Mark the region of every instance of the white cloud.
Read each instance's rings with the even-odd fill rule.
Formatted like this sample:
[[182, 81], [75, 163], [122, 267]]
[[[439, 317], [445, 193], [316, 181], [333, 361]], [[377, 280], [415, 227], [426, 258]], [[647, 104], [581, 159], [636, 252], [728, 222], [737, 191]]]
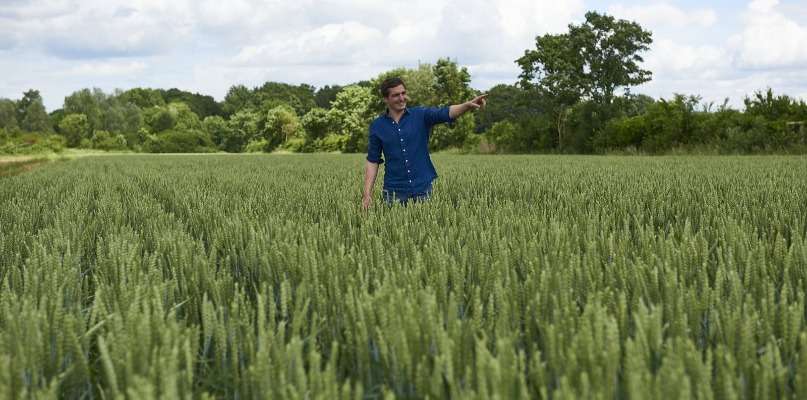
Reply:
[[680, 28], [689, 26], [706, 27], [712, 27], [717, 21], [717, 16], [715, 11], [707, 8], [691, 10], [686, 10], [672, 5], [668, 3], [655, 3], [635, 6], [627, 6], [620, 4], [614, 4], [608, 8], [608, 13], [618, 18], [635, 21], [644, 26], [653, 27], [668, 26]]
[[354, 21], [350, 21], [340, 24], [331, 24], [320, 27], [308, 32], [298, 34], [290, 33], [279, 37], [271, 35], [266, 38], [266, 44], [245, 46], [234, 60], [238, 64], [274, 66], [272, 65], [331, 64], [360, 63], [369, 59], [371, 55], [367, 52], [375, 43], [379, 43], [383, 38], [383, 34], [375, 29]]
[[779, 0], [756, 0], [749, 3], [744, 17], [745, 23], [743, 31], [730, 39], [729, 45], [738, 52], [738, 66], [745, 68], [774, 68], [803, 67], [807, 66], [807, 26], [803, 26], [779, 11]]
[[[221, 100], [230, 86], [241, 83], [256, 87], [267, 80], [317, 85], [348, 83], [370, 78], [390, 68], [436, 62], [439, 57], [449, 57], [471, 71], [472, 85], [482, 90], [499, 83], [515, 83], [521, 70], [513, 61], [534, 47], [538, 34], [565, 32], [569, 23], [581, 23], [592, 2], [581, 0], [411, 0], [402, 5], [372, 0], [37, 0], [0, 0], [0, 77], [0, 97], [16, 97], [29, 88], [41, 89], [49, 109], [60, 108], [63, 97], [82, 87], [127, 88], [136, 86], [173, 87], [210, 94]], [[807, 76], [798, 73], [807, 63], [806, 7], [796, 1], [757, 0], [745, 5], [721, 10], [718, 5], [685, 6], [671, 0], [657, 0], [639, 5], [638, 0], [616, 0], [601, 7], [613, 16], [636, 21], [653, 32], [654, 40], [643, 67], [654, 72], [653, 82], [641, 88], [653, 95], [669, 97], [672, 92], [701, 93], [706, 96], [724, 93], [734, 98], [768, 86], [790, 93], [807, 93]], [[745, 11], [744, 18], [733, 18]]]
[[32, 49], [39, 49], [57, 57], [69, 59], [143, 56], [166, 50], [187, 37], [191, 30], [187, 10], [180, 2], [165, 2], [141, 1], [110, 3], [103, 0], [34, 0], [25, 2], [16, 1], [6, 2], [0, 7], [0, 22], [2, 26], [13, 26], [13, 31], [16, 35], [16, 44]]
[[142, 71], [147, 67], [146, 63], [139, 61], [128, 61], [124, 62], [87, 62], [74, 66], [67, 72], [73, 75], [100, 76], [112, 76], [119, 75], [123, 76], [138, 73]]
[[731, 54], [722, 47], [711, 45], [691, 45], [678, 43], [668, 39], [659, 39], [653, 44], [650, 52], [646, 58], [645, 68], [653, 71], [656, 76], [662, 76], [666, 78], [686, 76], [695, 76], [701, 78], [719, 78], [730, 70], [732, 62]]

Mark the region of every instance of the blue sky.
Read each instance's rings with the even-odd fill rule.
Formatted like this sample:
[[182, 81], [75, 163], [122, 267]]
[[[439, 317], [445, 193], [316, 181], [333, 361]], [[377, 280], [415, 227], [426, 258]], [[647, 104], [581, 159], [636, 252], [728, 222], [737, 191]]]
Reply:
[[484, 90], [498, 83], [514, 83], [520, 71], [513, 61], [531, 48], [537, 35], [564, 31], [569, 23], [581, 23], [587, 10], [596, 10], [637, 22], [653, 32], [654, 42], [643, 66], [654, 73], [652, 81], [632, 91], [669, 99], [674, 93], [697, 94], [717, 103], [728, 97], [732, 105], [741, 106], [743, 96], [770, 87], [779, 92], [807, 100], [807, 2], [788, 0], [724, 1], [530, 0], [411, 0], [407, 2], [280, 0], [0, 0], [0, 97], [18, 99], [30, 87], [41, 91], [48, 111], [61, 107], [64, 97], [81, 88], [97, 87], [107, 91], [137, 87], [172, 87], [209, 94], [221, 101], [232, 84], [259, 85], [266, 81], [314, 84], [345, 84], [373, 77], [390, 68], [436, 62], [439, 57], [450, 57], [471, 71], [473, 87]]

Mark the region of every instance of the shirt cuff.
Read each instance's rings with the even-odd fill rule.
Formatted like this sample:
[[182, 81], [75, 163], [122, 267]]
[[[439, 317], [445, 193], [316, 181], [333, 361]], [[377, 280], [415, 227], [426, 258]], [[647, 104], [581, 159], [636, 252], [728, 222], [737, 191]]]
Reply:
[[367, 158], [367, 161], [377, 164], [379, 164], [379, 165], [384, 163], [384, 160], [380, 158], [371, 158], [369, 155]]

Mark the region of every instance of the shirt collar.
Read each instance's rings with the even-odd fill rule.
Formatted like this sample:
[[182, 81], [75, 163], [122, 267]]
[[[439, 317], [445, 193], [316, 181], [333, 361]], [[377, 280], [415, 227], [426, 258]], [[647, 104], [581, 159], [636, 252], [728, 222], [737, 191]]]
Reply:
[[[389, 111], [388, 106], [382, 114], [380, 115], [388, 118], [392, 118], [389, 115]], [[403, 112], [402, 117], [410, 113], [408, 107], [406, 107]]]

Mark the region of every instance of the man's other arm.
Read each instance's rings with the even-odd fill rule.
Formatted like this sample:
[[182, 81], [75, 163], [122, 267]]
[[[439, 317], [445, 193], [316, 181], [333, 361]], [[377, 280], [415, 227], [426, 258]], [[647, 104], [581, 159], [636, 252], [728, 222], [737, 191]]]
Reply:
[[372, 192], [375, 182], [377, 175], [379, 164], [370, 161], [366, 161], [365, 172], [364, 187], [362, 199], [362, 206], [364, 210], [368, 209], [371, 203], [372, 199]]

